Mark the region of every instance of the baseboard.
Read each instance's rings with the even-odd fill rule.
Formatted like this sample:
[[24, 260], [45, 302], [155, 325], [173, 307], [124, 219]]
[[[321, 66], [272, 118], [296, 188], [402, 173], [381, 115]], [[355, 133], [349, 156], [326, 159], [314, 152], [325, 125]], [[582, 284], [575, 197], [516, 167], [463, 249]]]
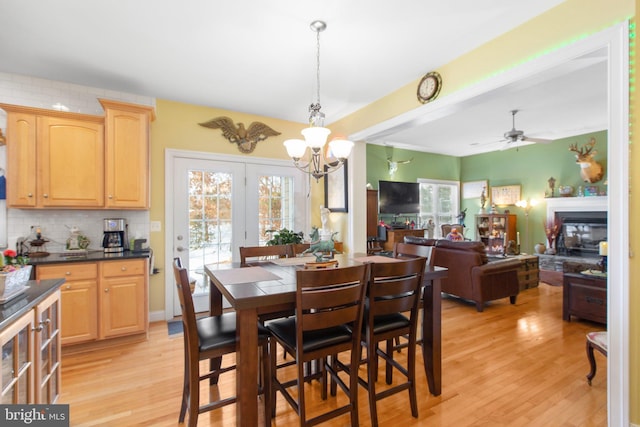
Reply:
[[164, 311], [155, 311], [149, 313], [149, 322], [152, 323], [152, 322], [165, 321], [165, 315]]

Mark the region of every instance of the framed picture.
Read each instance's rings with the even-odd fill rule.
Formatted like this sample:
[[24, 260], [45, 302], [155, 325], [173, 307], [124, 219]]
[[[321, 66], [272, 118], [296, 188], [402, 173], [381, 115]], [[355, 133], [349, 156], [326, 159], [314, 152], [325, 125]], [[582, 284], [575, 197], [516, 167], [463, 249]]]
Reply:
[[586, 197], [593, 196], [598, 196], [599, 192], [599, 189], [597, 185], [590, 185], [584, 187], [584, 196], [588, 196]]
[[487, 191], [488, 187], [488, 182], [486, 180], [482, 181], [464, 182], [462, 185], [462, 189], [463, 199], [480, 198], [484, 188], [485, 193], [485, 197], [488, 197]]
[[[348, 212], [348, 198], [347, 187], [348, 173], [347, 160], [345, 160], [343, 166], [339, 169], [324, 176], [324, 197], [325, 207], [329, 209], [332, 212]], [[328, 167], [325, 165], [323, 170], [327, 171]]]
[[519, 201], [521, 197], [521, 185], [510, 185], [508, 186], [501, 186], [491, 187], [491, 203], [497, 206], [515, 205], [515, 203]]

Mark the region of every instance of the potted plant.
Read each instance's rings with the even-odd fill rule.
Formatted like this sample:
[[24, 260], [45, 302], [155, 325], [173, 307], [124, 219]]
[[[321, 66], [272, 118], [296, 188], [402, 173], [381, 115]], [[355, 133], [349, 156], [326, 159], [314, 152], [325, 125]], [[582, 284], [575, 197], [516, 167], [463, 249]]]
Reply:
[[265, 243], [269, 246], [280, 245], [293, 244], [297, 244], [302, 242], [303, 238], [303, 232], [295, 232], [286, 228], [283, 228], [279, 230], [271, 229], [264, 232], [271, 234], [271, 239]]
[[28, 265], [29, 259], [25, 256], [18, 256], [16, 250], [8, 249], [3, 252], [3, 256], [0, 259], [2, 263], [2, 270], [0, 270], [0, 297], [13, 293], [24, 286], [29, 279], [30, 278], [32, 266]]

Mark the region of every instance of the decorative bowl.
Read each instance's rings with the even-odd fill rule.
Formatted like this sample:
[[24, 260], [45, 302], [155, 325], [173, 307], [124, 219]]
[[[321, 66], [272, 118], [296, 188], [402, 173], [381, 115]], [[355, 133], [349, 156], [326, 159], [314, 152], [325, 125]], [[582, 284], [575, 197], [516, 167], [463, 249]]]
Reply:
[[573, 195], [574, 189], [572, 186], [560, 186], [558, 189], [560, 195], [564, 197], [570, 197]]

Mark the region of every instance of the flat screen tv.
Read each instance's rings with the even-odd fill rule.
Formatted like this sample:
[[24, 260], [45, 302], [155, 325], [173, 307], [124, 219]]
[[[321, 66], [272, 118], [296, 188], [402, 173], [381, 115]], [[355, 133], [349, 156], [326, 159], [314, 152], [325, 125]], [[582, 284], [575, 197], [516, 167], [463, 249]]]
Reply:
[[395, 215], [408, 214], [420, 214], [420, 184], [416, 182], [405, 182], [383, 181], [381, 180], [378, 187], [379, 191], [379, 214], [391, 214]]

